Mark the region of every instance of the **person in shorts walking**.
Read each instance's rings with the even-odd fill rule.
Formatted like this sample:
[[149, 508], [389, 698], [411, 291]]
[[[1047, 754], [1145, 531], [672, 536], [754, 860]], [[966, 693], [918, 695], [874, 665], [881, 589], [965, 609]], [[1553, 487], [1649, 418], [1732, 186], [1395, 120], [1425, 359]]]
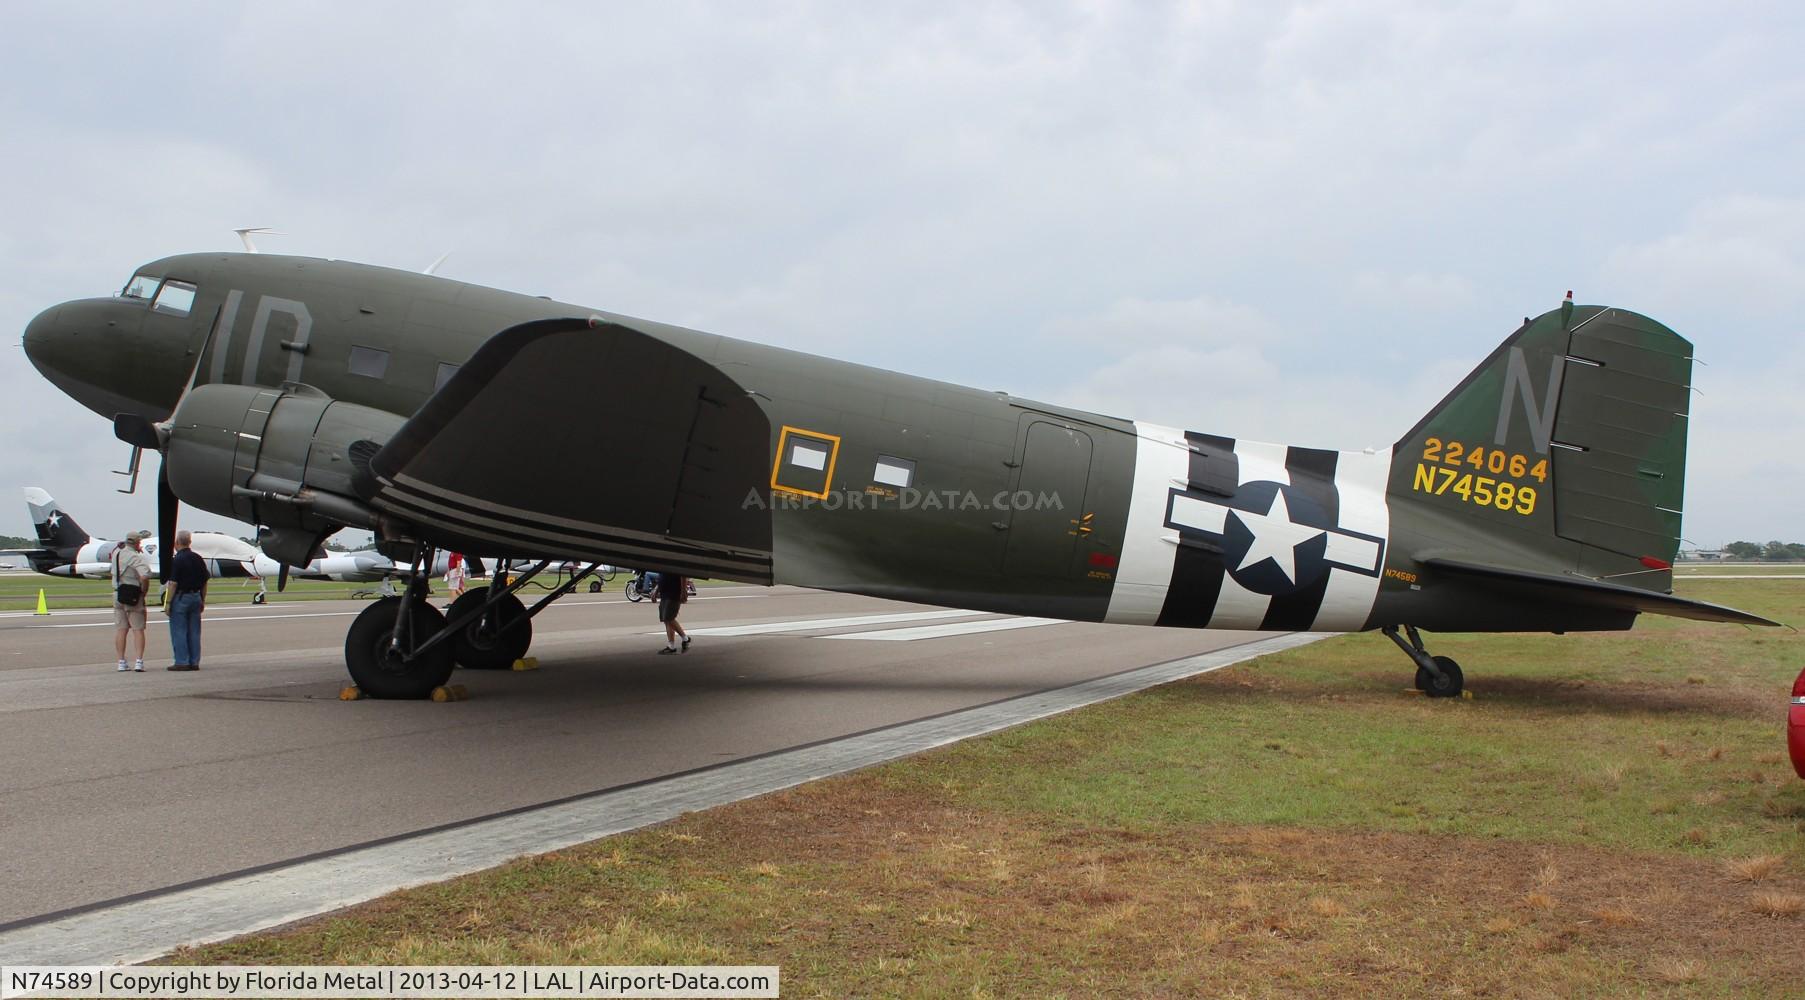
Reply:
[[678, 618], [682, 605], [687, 602], [687, 578], [671, 573], [659, 573], [656, 588], [656, 595], [659, 601], [659, 619], [664, 624], [667, 642], [659, 655], [687, 652], [691, 641], [688, 635], [679, 622]]
[[[143, 660], [146, 642], [145, 632], [147, 611], [146, 598], [150, 568], [148, 560], [141, 550], [141, 541], [150, 536], [148, 531], [131, 532], [115, 549], [111, 557], [111, 576], [114, 589], [114, 616], [117, 671], [144, 672]], [[133, 665], [129, 667], [127, 657], [128, 637], [136, 648]]]

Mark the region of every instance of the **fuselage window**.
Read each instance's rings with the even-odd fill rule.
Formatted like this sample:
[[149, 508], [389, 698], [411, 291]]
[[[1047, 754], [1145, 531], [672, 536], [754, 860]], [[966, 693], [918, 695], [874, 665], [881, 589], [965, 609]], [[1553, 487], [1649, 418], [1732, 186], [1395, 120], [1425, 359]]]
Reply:
[[155, 276], [140, 274], [135, 276], [130, 280], [122, 295], [127, 298], [149, 301], [153, 298], [161, 279]]
[[390, 353], [382, 350], [359, 346], [352, 346], [347, 369], [350, 374], [380, 379], [385, 376]]
[[457, 372], [461, 366], [453, 363], [439, 363], [435, 383], [435, 392], [443, 387]]
[[830, 489], [840, 440], [839, 436], [784, 425], [779, 435], [777, 463], [773, 470], [772, 485], [774, 490], [826, 500]]
[[877, 459], [872, 479], [875, 483], [902, 488], [910, 487], [915, 469], [915, 461], [881, 454]]
[[161, 290], [157, 293], [153, 306], [156, 311], [179, 315], [188, 315], [192, 308], [196, 293], [196, 286], [187, 282], [170, 280], [163, 283]]
[[816, 471], [825, 471], [830, 451], [813, 443], [800, 441], [792, 444], [789, 462], [801, 468]]

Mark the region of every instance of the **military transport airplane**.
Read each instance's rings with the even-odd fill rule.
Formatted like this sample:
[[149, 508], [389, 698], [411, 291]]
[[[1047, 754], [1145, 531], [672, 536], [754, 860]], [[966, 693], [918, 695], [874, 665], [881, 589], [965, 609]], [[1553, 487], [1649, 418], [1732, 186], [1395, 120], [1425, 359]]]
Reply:
[[[1755, 615], [1673, 595], [1670, 568], [1680, 534], [1692, 347], [1680, 335], [1633, 311], [1570, 302], [1522, 325], [1390, 449], [1346, 452], [1258, 443], [1065, 408], [425, 275], [336, 260], [204, 252], [143, 265], [116, 296], [53, 305], [29, 323], [23, 346], [41, 374], [113, 425], [128, 445], [161, 450], [158, 523], [169, 534], [180, 502], [259, 525], [264, 552], [293, 567], [307, 564], [337, 529], [368, 528], [397, 562], [447, 548], [488, 558], [577, 559], [764, 584], [781, 583], [1001, 613], [1160, 626], [1331, 631], [1381, 630], [1412, 659], [1419, 687], [1437, 697], [1461, 692], [1461, 668], [1425, 648], [1419, 631], [1626, 630], [1640, 613], [1773, 625]], [[467, 593], [443, 615], [425, 603], [423, 580], [363, 611], [348, 630], [345, 659], [354, 682], [376, 697], [426, 697], [456, 666], [502, 667], [527, 650], [533, 616], [583, 579], [578, 573], [528, 610], [515, 594], [533, 574]], [[619, 402], [608, 421], [575, 412], [597, 395]]]

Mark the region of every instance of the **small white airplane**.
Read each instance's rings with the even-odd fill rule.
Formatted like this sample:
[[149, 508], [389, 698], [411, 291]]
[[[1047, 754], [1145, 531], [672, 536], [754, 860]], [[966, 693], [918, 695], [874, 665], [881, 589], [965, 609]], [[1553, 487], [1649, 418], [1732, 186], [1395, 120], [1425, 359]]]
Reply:
[[[89, 536], [46, 490], [27, 486], [23, 491], [40, 544], [38, 548], [5, 550], [1, 554], [25, 556], [34, 571], [54, 576], [108, 579], [111, 575], [111, 558], [121, 541]], [[258, 555], [257, 548], [221, 532], [194, 531], [192, 535], [194, 552], [208, 562], [210, 572], [217, 577], [255, 577], [249, 565]], [[141, 548], [154, 565], [162, 540], [152, 536], [141, 543]]]
[[[110, 580], [112, 554], [121, 542], [88, 535], [48, 492], [38, 487], [25, 487], [24, 494], [40, 544], [36, 549], [0, 550], [0, 555], [24, 555], [33, 570], [47, 575]], [[214, 578], [256, 579], [260, 587], [252, 602], [261, 604], [267, 599], [267, 580], [280, 578], [280, 564], [247, 542], [220, 532], [192, 531], [192, 549], [206, 561], [210, 573]], [[375, 551], [328, 554], [289, 574], [291, 578], [335, 582], [379, 582], [387, 586], [392, 579], [412, 574], [417, 567], [397, 564]], [[141, 542], [141, 549], [154, 567], [162, 539], [153, 536]], [[441, 552], [427, 574], [441, 578], [447, 570], [447, 556]]]

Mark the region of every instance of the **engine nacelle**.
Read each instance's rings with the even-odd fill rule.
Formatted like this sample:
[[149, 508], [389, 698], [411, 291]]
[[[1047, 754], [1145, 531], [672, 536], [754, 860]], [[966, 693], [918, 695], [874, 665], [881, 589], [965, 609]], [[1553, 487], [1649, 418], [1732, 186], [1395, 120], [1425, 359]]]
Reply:
[[370, 456], [404, 424], [404, 418], [386, 411], [335, 400], [311, 386], [288, 384], [279, 388], [218, 384], [193, 387], [170, 418], [164, 445], [164, 464], [171, 488], [182, 501], [208, 511], [265, 527], [265, 552], [283, 562], [302, 565], [327, 535], [345, 525], [375, 528], [377, 514], [359, 499], [354, 481]]

